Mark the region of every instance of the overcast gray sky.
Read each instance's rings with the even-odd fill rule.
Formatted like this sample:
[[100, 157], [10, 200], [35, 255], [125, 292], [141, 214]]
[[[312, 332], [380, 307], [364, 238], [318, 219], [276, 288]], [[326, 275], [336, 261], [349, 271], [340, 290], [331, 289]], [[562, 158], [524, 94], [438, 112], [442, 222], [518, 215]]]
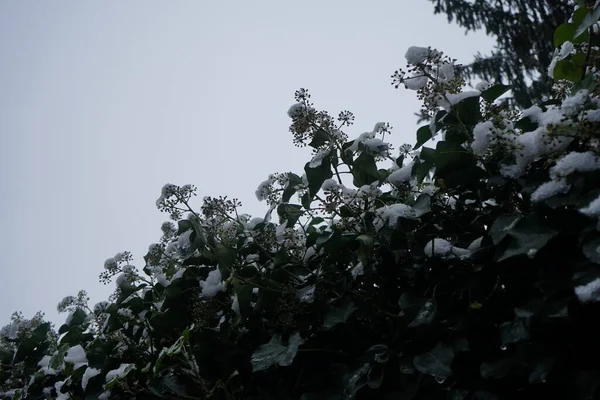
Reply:
[[344, 108], [355, 112], [355, 125], [347, 132], [351, 138], [371, 129], [377, 121], [390, 122], [394, 128], [391, 142], [396, 146], [415, 142], [417, 100], [414, 92], [393, 89], [389, 79], [394, 70], [405, 65], [404, 54], [409, 45], [433, 46], [466, 64], [478, 50], [487, 53], [494, 43], [482, 33], [464, 35], [463, 29], [447, 23], [444, 15], [434, 16], [431, 2], [424, 0], [396, 0], [368, 2], [356, 0], [254, 1], [211, 2], [198, 0], [52, 1], [7, 0], [0, 2], [0, 182], [3, 188], [0, 203], [0, 270], [0, 326], [8, 323], [11, 312], [19, 309], [29, 318], [39, 309], [55, 324], [63, 323], [65, 315], [57, 315], [56, 304], [65, 296], [86, 288], [93, 304], [106, 298], [114, 288], [97, 282], [105, 259], [125, 250], [133, 252], [135, 265], [141, 268], [148, 245], [160, 237], [160, 224], [169, 217], [159, 212], [154, 204], [164, 183], [193, 184], [198, 187], [197, 207], [205, 195], [237, 197], [244, 203], [243, 212], [263, 217], [267, 207], [255, 199], [254, 190], [272, 172], [294, 171], [300, 173], [311, 152], [293, 146], [286, 112], [298, 87], [308, 88], [317, 107], [335, 115]]

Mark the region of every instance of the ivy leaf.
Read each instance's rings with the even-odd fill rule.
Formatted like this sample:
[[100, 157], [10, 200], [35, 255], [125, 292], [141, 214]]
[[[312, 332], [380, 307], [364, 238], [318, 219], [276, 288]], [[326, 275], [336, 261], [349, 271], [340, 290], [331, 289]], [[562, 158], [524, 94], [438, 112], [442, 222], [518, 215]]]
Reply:
[[554, 80], [567, 80], [574, 83], [578, 83], [581, 79], [582, 71], [582, 66], [578, 66], [575, 62], [567, 58], [557, 61], [554, 70]]
[[249, 316], [252, 310], [251, 304], [252, 294], [253, 287], [251, 285], [247, 285], [236, 283], [234, 283], [234, 290], [237, 296], [240, 314], [241, 314], [242, 318]]
[[312, 168], [310, 167], [310, 163], [306, 163], [305, 167], [305, 171], [308, 183], [308, 192], [306, 195], [308, 196], [307, 200], [303, 200], [303, 206], [307, 207], [305, 203], [308, 202], [309, 205], [310, 202], [318, 192], [321, 188], [324, 181], [332, 177], [331, 166], [331, 153], [324, 157], [319, 166]]
[[600, 16], [600, 7], [596, 7], [584, 17], [582, 22], [578, 27], [573, 36], [575, 38], [577, 38], [586, 31], [599, 20]]
[[315, 131], [315, 132], [311, 142], [308, 145], [314, 148], [317, 148], [326, 144], [329, 142], [329, 136], [326, 131], [322, 129], [319, 129]]
[[452, 375], [451, 365], [456, 354], [460, 352], [468, 350], [468, 342], [462, 338], [450, 343], [439, 342], [431, 351], [417, 356], [413, 359], [413, 363], [416, 369], [420, 372], [440, 379], [444, 379]]
[[495, 378], [499, 379], [504, 377], [510, 373], [517, 363], [516, 362], [514, 357], [510, 357], [492, 362], [483, 362], [480, 368], [480, 373], [482, 378], [486, 379]]
[[262, 345], [251, 355], [251, 363], [253, 368], [253, 372], [255, 372], [267, 369], [274, 365], [285, 366], [291, 365], [297, 353], [299, 346], [303, 344], [304, 342], [299, 333], [295, 332], [289, 337], [287, 345], [282, 345], [281, 334], [278, 333], [274, 334], [270, 342]]
[[354, 312], [358, 309], [352, 301], [346, 301], [338, 307], [330, 309], [326, 314], [324, 318], [323, 327], [324, 329], [329, 330], [341, 323], [345, 323]]
[[436, 176], [443, 178], [453, 171], [464, 169], [475, 163], [475, 160], [472, 155], [463, 147], [460, 144], [444, 141], [437, 142], [435, 164], [436, 170]]
[[425, 214], [431, 211], [431, 198], [427, 193], [423, 193], [418, 196], [418, 197], [415, 202], [415, 203], [412, 207], [415, 212], [415, 217], [420, 217]]
[[218, 263], [219, 270], [222, 276], [223, 280], [227, 280], [230, 275], [232, 269], [236, 259], [237, 255], [237, 250], [223, 245], [220, 245], [217, 250], [218, 259], [219, 265]]
[[524, 340], [529, 338], [528, 318], [515, 317], [512, 321], [508, 321], [501, 324], [499, 328], [500, 332], [500, 340], [503, 345], [514, 343], [519, 341]]
[[494, 245], [498, 245], [508, 234], [510, 231], [522, 217], [518, 212], [512, 212], [512, 213], [501, 215], [496, 219], [489, 230], [489, 234], [493, 241]]
[[288, 184], [286, 188], [284, 190], [282, 196], [282, 201], [283, 203], [287, 203], [296, 192], [296, 186], [302, 183], [302, 178], [295, 174], [289, 171], [287, 175], [288, 179]]
[[545, 247], [548, 242], [558, 234], [558, 232], [547, 227], [536, 217], [532, 215], [521, 218], [508, 228], [503, 231], [513, 239], [503, 253], [497, 260], [502, 261], [514, 256], [528, 254], [530, 257], [535, 255], [537, 251]]
[[573, 23], [564, 23], [559, 25], [557, 29], [555, 30], [554, 35], [554, 47], [560, 47], [564, 43], [568, 41], [572, 43], [574, 35], [577, 30], [577, 26]]
[[597, 251], [600, 247], [600, 236], [593, 235], [593, 237], [589, 237], [584, 240], [582, 246], [582, 251], [589, 261], [594, 262], [592, 263], [600, 264], [600, 253]]
[[277, 212], [280, 218], [280, 224], [287, 220], [287, 227], [293, 227], [296, 223], [303, 213], [301, 205], [294, 204], [282, 203], [277, 208]]
[[529, 382], [533, 384], [541, 383], [545, 382], [547, 377], [551, 371], [553, 367], [556, 360], [556, 356], [551, 355], [542, 358], [536, 362], [531, 371], [529, 377]]
[[485, 100], [491, 103], [511, 89], [511, 86], [507, 85], [499, 84], [492, 86], [481, 93], [481, 97]]
[[370, 262], [372, 256], [374, 244], [374, 239], [372, 236], [365, 234], [359, 235], [356, 239], [359, 243], [359, 247], [357, 251], [357, 255], [360, 261], [364, 266], [368, 266]]
[[354, 161], [354, 165], [352, 171], [355, 186], [360, 187], [364, 185], [367, 185], [379, 180], [379, 176], [374, 156], [371, 155], [363, 151], [358, 158]]
[[437, 303], [434, 299], [430, 299], [425, 302], [421, 307], [419, 311], [414, 319], [407, 327], [416, 327], [432, 323], [437, 315]]
[[[428, 125], [424, 126], [423, 126], [418, 129], [416, 134], [417, 138], [417, 143], [414, 145], [413, 150], [416, 150], [433, 137], [430, 127]], [[400, 166], [403, 164], [397, 164]]]

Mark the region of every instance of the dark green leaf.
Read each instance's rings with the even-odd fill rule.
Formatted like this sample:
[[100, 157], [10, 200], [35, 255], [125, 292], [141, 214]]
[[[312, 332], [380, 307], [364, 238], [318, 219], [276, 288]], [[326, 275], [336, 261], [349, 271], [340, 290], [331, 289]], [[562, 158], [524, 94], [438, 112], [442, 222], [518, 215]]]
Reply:
[[456, 352], [449, 346], [441, 342], [440, 342], [429, 352], [416, 356], [413, 361], [414, 367], [420, 372], [438, 378], [443, 379], [452, 376], [452, 363]]
[[364, 185], [367, 185], [379, 180], [379, 176], [374, 156], [371, 155], [363, 151], [358, 158], [354, 162], [354, 166], [352, 172], [354, 178], [354, 182], [355, 186], [360, 187]]
[[434, 321], [437, 314], [437, 303], [435, 299], [430, 299], [424, 303], [414, 319], [407, 327], [418, 327], [423, 325], [430, 324]]
[[564, 23], [559, 25], [554, 34], [554, 47], [560, 47], [564, 43], [568, 41], [572, 43], [574, 36], [578, 26], [573, 23]]
[[311, 168], [309, 162], [305, 166], [305, 171], [308, 183], [308, 199], [303, 201], [302, 203], [305, 208], [310, 208], [305, 205], [309, 203], [313, 199], [321, 188], [324, 181], [332, 177], [331, 164], [331, 154], [325, 157], [324, 157], [319, 166]]
[[[425, 143], [432, 138], [433, 135], [429, 126], [428, 125], [420, 127], [417, 131], [416, 135], [417, 137], [417, 141], [413, 148], [413, 149], [417, 149], [423, 145]], [[402, 166], [402, 163], [397, 165]]]
[[234, 264], [237, 257], [237, 250], [223, 245], [220, 245], [217, 250], [217, 254], [219, 263], [218, 266], [222, 276], [223, 280], [227, 280], [230, 275], [232, 269]]
[[325, 315], [323, 323], [323, 327], [325, 330], [329, 330], [333, 328], [337, 325], [341, 323], [346, 323], [350, 316], [358, 309], [353, 302], [349, 301], [345, 301], [337, 307], [330, 309]]
[[242, 318], [248, 317], [250, 314], [252, 309], [251, 304], [253, 287], [251, 285], [236, 283], [234, 285], [234, 289], [237, 296], [238, 303], [240, 312]]
[[554, 71], [554, 80], [567, 80], [576, 83], [581, 80], [582, 71], [582, 67], [578, 65], [571, 60], [567, 58], [558, 61], [555, 66]]
[[494, 101], [507, 92], [512, 88], [508, 85], [498, 84], [487, 89], [481, 93], [481, 97], [485, 100], [489, 102], [493, 102]]
[[600, 253], [597, 251], [600, 247], [600, 236], [594, 235], [590, 236], [584, 240], [582, 246], [582, 250], [587, 259], [593, 263], [600, 264]]
[[528, 319], [524, 318], [516, 317], [512, 321], [508, 321], [501, 324], [499, 328], [500, 332], [500, 340], [503, 345], [514, 343], [519, 341], [524, 340], [529, 338]]
[[356, 239], [359, 243], [359, 247], [357, 251], [357, 255], [360, 261], [366, 266], [370, 265], [370, 261], [372, 256], [374, 244], [374, 238], [366, 234], [362, 234], [364, 235], [359, 235]]
[[495, 378], [499, 379], [504, 377], [509, 374], [516, 364], [515, 360], [512, 356], [508, 358], [499, 360], [498, 361], [482, 363], [480, 370], [481, 376], [485, 379]]
[[287, 227], [293, 227], [296, 223], [303, 213], [301, 205], [282, 203], [277, 208], [277, 212], [280, 218], [280, 224], [287, 220]]
[[489, 231], [489, 234], [493, 241], [494, 245], [498, 245], [509, 233], [511, 230], [521, 218], [521, 214], [515, 212], [510, 213], [502, 215], [497, 218], [492, 225]]
[[274, 365], [285, 366], [290, 366], [293, 362], [299, 347], [304, 341], [298, 332], [291, 334], [286, 345], [282, 345], [282, 339], [280, 334], [274, 334], [270, 342], [261, 346], [252, 354], [251, 361], [253, 369], [253, 372], [255, 372], [267, 369]]
[[287, 203], [296, 192], [296, 186], [302, 183], [302, 178], [295, 174], [290, 172], [289, 171], [287, 175], [288, 179], [288, 185], [284, 190], [282, 196], [282, 201], [283, 203]]
[[586, 14], [581, 23], [577, 28], [573, 36], [575, 39], [581, 35], [585, 32], [600, 19], [600, 7], [597, 7], [590, 12]]
[[529, 378], [529, 382], [533, 384], [541, 383], [545, 382], [554, 365], [556, 358], [554, 355], [550, 355], [539, 359], [541, 360], [536, 361], [530, 373]]
[[326, 131], [322, 129], [317, 129], [314, 134], [312, 141], [308, 145], [314, 148], [317, 148], [329, 142], [329, 136]]
[[530, 257], [534, 257], [538, 250], [542, 249], [553, 238], [558, 234], [558, 232], [545, 226], [541, 220], [533, 216], [526, 216], [515, 222], [513, 226], [504, 231], [513, 239], [497, 261], [502, 261], [514, 256], [527, 254]]

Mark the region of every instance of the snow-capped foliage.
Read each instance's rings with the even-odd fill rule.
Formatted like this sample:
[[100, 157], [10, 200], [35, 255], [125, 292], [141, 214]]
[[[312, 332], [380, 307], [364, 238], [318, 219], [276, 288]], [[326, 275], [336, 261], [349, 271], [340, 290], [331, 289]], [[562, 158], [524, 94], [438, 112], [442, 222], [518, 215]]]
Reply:
[[[598, 48], [575, 36], [573, 26], [600, 15], [600, 11], [583, 8], [555, 38], [560, 43], [549, 70], [568, 88], [553, 100], [521, 111], [499, 103], [508, 86], [483, 82], [470, 92], [456, 70], [455, 61], [434, 49], [412, 46], [406, 53], [409, 71], [396, 71], [391, 82], [416, 91], [431, 122], [418, 129], [416, 145], [392, 146], [389, 123], [378, 122], [370, 132], [352, 130], [353, 114], [342, 110], [337, 119], [315, 108], [306, 89], [299, 89], [288, 112], [294, 144], [314, 148], [301, 173], [271, 174], [254, 193], [269, 206], [264, 218], [240, 214], [237, 199], [205, 197], [197, 210], [192, 185], [165, 184], [155, 205], [172, 219], [161, 226], [161, 238], [149, 247], [143, 263], [134, 268], [131, 254], [123, 251], [105, 261], [102, 282], [116, 281], [111, 299], [88, 308], [86, 292], [64, 297], [57, 308], [68, 315], [56, 333], [39, 315], [28, 321], [17, 313], [0, 332], [0, 398], [229, 398], [396, 398], [408, 393], [410, 398], [546, 398], [570, 386], [591, 396], [597, 386], [582, 388], [583, 382], [598, 382], [594, 366], [599, 357], [595, 319], [600, 298], [600, 169], [598, 132], [600, 115]], [[440, 133], [433, 148], [428, 141]]]

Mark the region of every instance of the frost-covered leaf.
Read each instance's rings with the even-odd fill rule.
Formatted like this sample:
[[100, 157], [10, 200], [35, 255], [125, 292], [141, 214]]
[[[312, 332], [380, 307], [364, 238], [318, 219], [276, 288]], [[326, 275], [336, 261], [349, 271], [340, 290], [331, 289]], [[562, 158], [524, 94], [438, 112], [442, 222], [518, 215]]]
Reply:
[[301, 338], [300, 333], [296, 332], [289, 337], [287, 345], [282, 345], [282, 339], [280, 334], [275, 334], [269, 343], [262, 345], [252, 354], [251, 359], [253, 370], [255, 372], [267, 369], [274, 365], [285, 366], [291, 365], [296, 355], [299, 346], [303, 344], [304, 340]]

